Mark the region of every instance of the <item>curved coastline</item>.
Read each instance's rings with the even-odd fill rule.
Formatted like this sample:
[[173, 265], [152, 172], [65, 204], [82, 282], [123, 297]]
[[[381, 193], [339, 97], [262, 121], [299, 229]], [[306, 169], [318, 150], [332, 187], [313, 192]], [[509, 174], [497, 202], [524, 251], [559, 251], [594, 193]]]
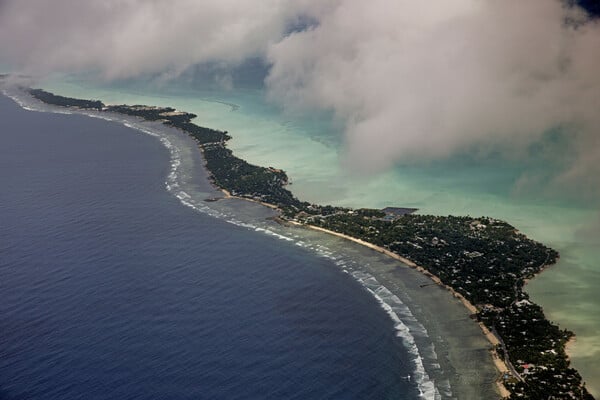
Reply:
[[[281, 224], [288, 225], [300, 228], [305, 228], [351, 241], [365, 247], [398, 261], [403, 264], [419, 272], [430, 279], [437, 285], [447, 290], [454, 297], [458, 299], [470, 314], [471, 316], [475, 316], [479, 311], [475, 305], [474, 305], [461, 294], [452, 287], [443, 283], [439, 277], [425, 268], [402, 256], [382, 247], [355, 237], [309, 224], [286, 220], [275, 217], [276, 221]], [[500, 375], [495, 381], [498, 392], [502, 398], [506, 398], [510, 397], [511, 393], [503, 383], [502, 376], [511, 371], [508, 365], [499, 355], [495, 348], [502, 343], [497, 336], [487, 328], [483, 322], [479, 321], [477, 323], [487, 341], [491, 345], [490, 352], [493, 363]], [[282, 212], [280, 208], [272, 204], [240, 196], [234, 196], [228, 191], [211, 182], [216, 189], [224, 193], [224, 198], [234, 198], [259, 204], [277, 211]], [[576, 339], [572, 337], [567, 344], [567, 345]]]
[[[420, 373], [425, 372], [425, 381], [418, 385], [424, 399], [470, 398], [491, 399], [497, 398], [494, 382], [495, 376], [492, 365], [483, 360], [481, 356], [487, 353], [487, 347], [468, 319], [463, 319], [460, 305], [447, 303], [443, 293], [433, 295], [441, 305], [450, 309], [454, 319], [438, 318], [437, 309], [430, 307], [436, 300], [428, 300], [426, 305], [419, 301], [413, 302], [419, 297], [398, 293], [402, 300], [396, 297], [396, 288], [391, 293], [386, 289], [399, 283], [404, 286], [404, 281], [381, 282], [376, 272], [369, 269], [364, 275], [357, 267], [366, 262], [378, 267], [390, 265], [382, 259], [360, 249], [365, 246], [356, 246], [350, 249], [334, 236], [315, 231], [311, 235], [298, 234], [275, 222], [273, 211], [279, 209], [271, 204], [231, 194], [213, 183], [203, 167], [205, 162], [194, 141], [186, 135], [178, 139], [180, 132], [170, 127], [164, 128], [158, 123], [145, 124], [143, 119], [115, 114], [75, 109], [69, 110], [40, 102], [21, 90], [8, 89], [2, 92], [26, 110], [67, 114], [80, 114], [121, 124], [159, 139], [171, 154], [171, 169], [165, 182], [168, 191], [180, 200], [182, 204], [230, 223], [263, 233], [281, 240], [292, 241], [319, 257], [330, 259], [341, 272], [351, 275], [354, 281], [362, 287], [369, 297], [373, 296], [394, 323], [398, 313], [409, 332], [401, 332], [394, 326], [398, 338], [408, 350], [405, 340], [413, 341], [415, 335], [419, 347], [417, 357], [416, 364], [425, 363], [426, 372], [418, 364], [412, 379], [416, 382]], [[195, 190], [190, 186], [196, 178], [186, 172], [191, 165], [195, 174], [200, 171], [199, 178], [214, 190], [210, 191], [203, 189], [194, 193], [194, 199], [189, 198], [182, 190]], [[178, 162], [182, 144], [188, 154], [199, 154], [190, 165]], [[418, 282], [411, 287], [418, 287], [421, 275], [407, 269], [401, 274], [411, 282]], [[448, 346], [448, 343], [462, 343], [463, 339], [469, 341], [460, 352], [454, 351], [460, 346]], [[184, 177], [185, 188], [171, 179], [174, 174]], [[393, 294], [400, 303], [400, 311], [391, 300], [388, 296]], [[471, 377], [467, 382], [457, 382], [459, 376]], [[255, 212], [264, 206], [272, 211]], [[229, 200], [220, 202], [213, 207], [210, 203], [219, 200]], [[442, 331], [430, 324], [437, 325], [441, 322]], [[463, 375], [456, 375], [456, 371], [464, 371]], [[414, 347], [409, 353], [413, 357]]]
[[[435, 275], [423, 267], [416, 264], [410, 260], [384, 248], [351, 236], [309, 224], [303, 224], [291, 222], [292, 226], [303, 227], [335, 236], [354, 242], [394, 259], [409, 267], [414, 269], [431, 279], [434, 283], [446, 289], [456, 298], [460, 300], [463, 305], [472, 315], [478, 312], [477, 308], [462, 295], [449, 286], [444, 284], [439, 277]], [[499, 340], [482, 322], [478, 322], [478, 324], [488, 342], [493, 346], [490, 350], [494, 364], [499, 373], [504, 374], [510, 370], [507, 365], [498, 355], [494, 347], [501, 344]], [[495, 381], [499, 392], [503, 398], [511, 395], [510, 391], [505, 387], [500, 378]]]
[[[317, 226], [306, 223], [300, 223], [286, 219], [285, 222], [304, 227], [353, 241], [359, 244], [386, 255], [411, 267], [433, 280], [436, 284], [445, 288], [451, 292], [453, 296], [460, 300], [470, 313], [475, 314], [481, 311], [452, 287], [443, 283], [441, 279], [426, 269], [418, 265], [410, 260], [384, 248], [352, 236], [347, 235]], [[250, 198], [235, 192], [231, 193], [215, 180], [213, 175], [213, 183], [215, 187], [223, 191], [226, 197], [230, 197], [239, 198], [248, 201], [252, 201], [279, 211], [285, 214], [285, 210], [281, 208], [279, 204], [274, 204], [262, 198]], [[479, 324], [486, 338], [495, 348], [500, 342], [494, 333], [490, 332], [481, 320]], [[494, 350], [492, 356], [495, 366], [503, 373], [509, 370], [508, 366], [503, 362]], [[499, 389], [503, 397], [508, 397], [510, 394], [503, 385], [499, 382]], [[210, 167], [207, 164], [207, 169], [212, 172]], [[191, 132], [185, 132], [192, 136]], [[537, 271], [532, 275], [537, 275]], [[200, 146], [202, 150], [205, 148]], [[591, 396], [586, 398], [592, 398]]]
[[[274, 212], [246, 201], [226, 200], [205, 206], [234, 211], [223, 219], [186, 206], [173, 193], [190, 192], [193, 206], [204, 205], [204, 194], [221, 197], [205, 178], [202, 161], [192, 139], [175, 130], [112, 115], [97, 119], [79, 112], [53, 113], [53, 107], [39, 107], [43, 113], [24, 110], [10, 99], [0, 95], [5, 163], [2, 220], [6, 222], [3, 233], [11, 247], [3, 260], [2, 318], [7, 328], [0, 333], [2, 353], [0, 360], [2, 393], [11, 398], [75, 398], [98, 399], [130, 397], [141, 398], [291, 398], [398, 398], [417, 399], [415, 386], [402, 377], [414, 374], [409, 354], [401, 344], [389, 318], [376, 301], [358, 285], [353, 276], [342, 271], [335, 262], [290, 242], [230, 222], [232, 216], [258, 227], [272, 226], [279, 231], [291, 231], [265, 219]], [[167, 190], [172, 170], [176, 170], [179, 189]], [[160, 138], [170, 139], [171, 150]]]

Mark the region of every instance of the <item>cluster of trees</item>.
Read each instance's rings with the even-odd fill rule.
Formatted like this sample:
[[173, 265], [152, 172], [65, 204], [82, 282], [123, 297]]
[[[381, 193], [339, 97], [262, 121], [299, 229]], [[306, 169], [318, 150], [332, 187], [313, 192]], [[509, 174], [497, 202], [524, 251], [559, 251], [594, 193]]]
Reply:
[[524, 299], [503, 309], [485, 308], [478, 315], [478, 319], [494, 329], [504, 341], [508, 354], [504, 354], [502, 347], [498, 349], [500, 356], [511, 361], [524, 380], [514, 379], [508, 382], [511, 392], [511, 399], [546, 399], [550, 392], [556, 399], [593, 399], [586, 389], [578, 372], [571, 367], [565, 352], [565, 345], [569, 339], [573, 337], [573, 333], [560, 328], [546, 319], [541, 307]]
[[426, 268], [475, 304], [490, 304], [500, 307], [504, 307], [519, 299], [524, 280], [536, 273], [545, 265], [554, 263], [558, 255], [555, 251], [516, 232], [515, 228], [502, 221], [486, 218], [475, 219], [468, 217], [449, 216], [445, 217], [412, 214], [407, 215], [390, 222], [377, 218], [365, 218], [361, 215], [344, 213], [324, 218], [314, 219], [313, 223], [328, 229], [354, 236], [383, 247], [403, 256]]
[[170, 107], [154, 107], [142, 105], [115, 105], [106, 107], [104, 111], [114, 112], [139, 117], [151, 121], [161, 121], [165, 124], [182, 130], [194, 138], [199, 144], [218, 143], [223, 143], [231, 138], [226, 132], [198, 126], [190, 121], [196, 117], [195, 113], [179, 112]]
[[216, 185], [227, 190], [233, 195], [240, 196], [262, 201], [279, 206], [291, 206], [302, 207], [302, 203], [292, 195], [290, 191], [285, 188], [288, 178], [285, 172], [271, 168], [255, 166], [233, 155], [231, 150], [220, 144], [204, 145], [203, 150], [207, 168], [210, 172], [213, 180]]
[[503, 347], [498, 349], [501, 355], [514, 364], [524, 380], [510, 379], [511, 399], [547, 399], [549, 395], [557, 399], [592, 399], [576, 370], [572, 369], [565, 352], [565, 345], [573, 333], [563, 330], [546, 319], [541, 308], [528, 300], [528, 296], [523, 291], [524, 280], [531, 277], [545, 266], [556, 262], [558, 255], [556, 251], [528, 238], [506, 222], [486, 217], [475, 219], [470, 217], [417, 215], [406, 215], [392, 221], [380, 218], [377, 214], [345, 213], [310, 218], [310, 223], [358, 238], [386, 248], [407, 258], [430, 271], [479, 308], [477, 318], [503, 339], [508, 354], [503, 354]]
[[101, 110], [104, 106], [103, 102], [96, 100], [85, 100], [66, 97], [61, 96], [50, 93], [40, 89], [30, 89], [29, 92], [32, 96], [46, 103], [51, 104], [67, 107], [76, 107], [84, 109], [88, 109]]

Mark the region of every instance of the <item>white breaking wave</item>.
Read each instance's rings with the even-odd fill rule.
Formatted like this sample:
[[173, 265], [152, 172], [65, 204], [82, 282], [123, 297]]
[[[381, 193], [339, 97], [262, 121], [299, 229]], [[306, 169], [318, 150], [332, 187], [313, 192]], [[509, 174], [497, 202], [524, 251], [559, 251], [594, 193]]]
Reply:
[[284, 235], [280, 234], [268, 229], [258, 227], [254, 227], [255, 232], [260, 232], [286, 241], [295, 241], [294, 238]]
[[[422, 356], [415, 341], [415, 334], [427, 335], [426, 329], [419, 323], [406, 305], [395, 295], [382, 285], [371, 275], [365, 272], [360, 271], [356, 271], [351, 275], [359, 282], [375, 297], [381, 306], [388, 314], [395, 324], [396, 336], [401, 338], [404, 346], [412, 357], [415, 370], [414, 374], [414, 378], [417, 383], [421, 398], [429, 400], [438, 400], [443, 399], [441, 395], [433, 381], [429, 376], [425, 369]], [[403, 318], [410, 320], [411, 324], [417, 328], [416, 330], [408, 327]]]

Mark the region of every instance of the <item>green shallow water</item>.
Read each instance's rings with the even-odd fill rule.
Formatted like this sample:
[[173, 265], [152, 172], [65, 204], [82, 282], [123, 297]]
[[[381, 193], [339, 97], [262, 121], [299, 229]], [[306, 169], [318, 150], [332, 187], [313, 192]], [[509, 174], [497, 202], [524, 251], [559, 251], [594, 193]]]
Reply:
[[595, 209], [534, 195], [515, 195], [514, 185], [525, 167], [500, 160], [483, 163], [458, 159], [436, 164], [428, 164], [416, 167], [403, 166], [372, 176], [358, 176], [347, 171], [352, 162], [343, 156], [343, 141], [338, 131], [324, 116], [305, 118], [281, 115], [276, 108], [265, 104], [262, 91], [254, 89], [225, 92], [192, 89], [184, 85], [159, 86], [139, 84], [113, 86], [63, 79], [45, 82], [43, 88], [68, 96], [100, 99], [107, 103], [149, 104], [175, 107], [198, 115], [198, 124], [228, 131], [234, 136], [229, 146], [240, 156], [253, 163], [286, 169], [293, 183], [290, 188], [298, 197], [309, 201], [359, 207], [380, 207], [394, 205], [420, 208], [420, 212], [436, 214], [488, 215], [506, 220], [531, 237], [555, 248], [561, 252], [561, 261], [531, 282], [527, 289], [534, 301], [542, 305], [548, 317], [577, 334], [577, 342], [570, 350], [574, 366], [581, 372], [591, 391], [600, 396], [600, 296], [594, 288], [600, 287], [600, 241], [598, 237], [585, 233], [600, 219]]

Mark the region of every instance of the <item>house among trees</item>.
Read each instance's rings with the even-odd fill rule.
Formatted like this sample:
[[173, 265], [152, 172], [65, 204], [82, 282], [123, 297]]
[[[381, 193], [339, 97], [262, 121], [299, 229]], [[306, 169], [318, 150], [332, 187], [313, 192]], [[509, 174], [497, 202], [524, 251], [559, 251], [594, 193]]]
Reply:
[[386, 221], [392, 222], [401, 217], [408, 214], [412, 214], [419, 209], [414, 208], [392, 207], [387, 207], [381, 210], [386, 214], [381, 220]]

